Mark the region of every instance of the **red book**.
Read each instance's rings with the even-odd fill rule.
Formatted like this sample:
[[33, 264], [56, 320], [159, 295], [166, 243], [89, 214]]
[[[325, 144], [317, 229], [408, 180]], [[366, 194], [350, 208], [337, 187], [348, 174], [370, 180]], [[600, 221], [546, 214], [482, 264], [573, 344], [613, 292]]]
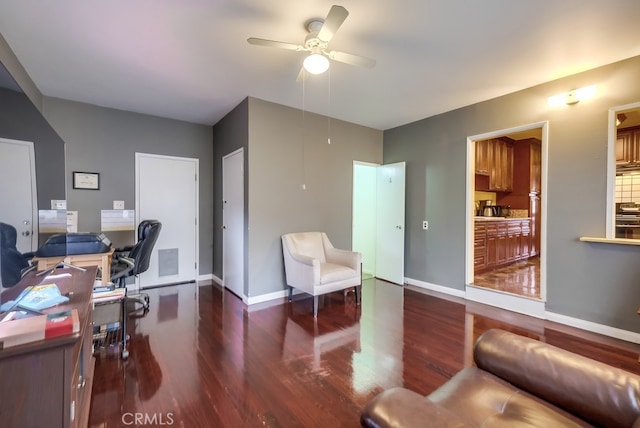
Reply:
[[78, 332], [80, 328], [77, 310], [73, 309], [74, 310], [17, 319], [12, 319], [8, 316], [3, 318], [4, 322], [0, 322], [0, 350], [28, 343], [74, 333]]
[[44, 338], [46, 339], [59, 336], [73, 333], [79, 331], [79, 321], [77, 311], [73, 310], [74, 311], [69, 311], [46, 315], [45, 334]]

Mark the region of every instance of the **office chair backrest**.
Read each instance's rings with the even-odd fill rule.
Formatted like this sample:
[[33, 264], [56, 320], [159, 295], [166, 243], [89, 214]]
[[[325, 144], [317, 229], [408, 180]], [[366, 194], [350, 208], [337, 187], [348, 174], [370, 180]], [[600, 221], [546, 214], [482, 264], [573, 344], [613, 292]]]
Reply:
[[0, 222], [0, 279], [2, 287], [10, 287], [16, 284], [21, 278], [21, 273], [24, 268], [28, 267], [28, 263], [26, 259], [18, 250], [16, 246], [17, 240], [17, 232], [14, 226]]
[[149, 268], [151, 254], [159, 235], [162, 225], [158, 220], [144, 220], [139, 224], [138, 231], [138, 241], [134, 248], [130, 252], [129, 257], [135, 260], [135, 266], [130, 274], [135, 275], [144, 272]]

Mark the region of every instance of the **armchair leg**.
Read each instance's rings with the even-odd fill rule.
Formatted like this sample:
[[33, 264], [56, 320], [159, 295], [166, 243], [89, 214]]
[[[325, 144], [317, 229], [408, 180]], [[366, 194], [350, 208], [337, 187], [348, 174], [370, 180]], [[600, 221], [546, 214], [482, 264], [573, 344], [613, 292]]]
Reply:
[[290, 302], [292, 301], [293, 287], [291, 286], [289, 286], [288, 295], [288, 301]]
[[356, 305], [360, 305], [361, 301], [361, 291], [360, 287], [362, 286], [355, 286], [354, 289], [356, 301]]
[[318, 296], [316, 295], [314, 296], [313, 309], [314, 318], [317, 318], [318, 310]]

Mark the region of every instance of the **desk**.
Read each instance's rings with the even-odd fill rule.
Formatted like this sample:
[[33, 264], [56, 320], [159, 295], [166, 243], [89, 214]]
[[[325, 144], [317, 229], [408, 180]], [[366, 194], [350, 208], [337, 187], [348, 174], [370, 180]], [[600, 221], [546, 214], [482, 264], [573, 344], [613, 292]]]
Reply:
[[[9, 348], [0, 351], [0, 422], [3, 427], [40, 427], [83, 428], [88, 426], [95, 360], [92, 355], [93, 318], [92, 287], [96, 277], [97, 267], [87, 267], [85, 272], [70, 268], [56, 270], [55, 282], [63, 294], [69, 294], [70, 301], [44, 310], [45, 314], [76, 309], [78, 313], [80, 324], [80, 331], [76, 333], [40, 340]], [[14, 299], [26, 286], [39, 284], [43, 281], [52, 282], [30, 272], [19, 283], [0, 294], [0, 301], [4, 302]]]
[[61, 261], [69, 264], [81, 267], [98, 266], [101, 270], [102, 285], [110, 282], [110, 271], [112, 256], [114, 252], [113, 247], [110, 251], [102, 253], [90, 254], [68, 255], [62, 260], [58, 257], [34, 257], [32, 261], [37, 262], [37, 270], [42, 271], [52, 267], [61, 262]]

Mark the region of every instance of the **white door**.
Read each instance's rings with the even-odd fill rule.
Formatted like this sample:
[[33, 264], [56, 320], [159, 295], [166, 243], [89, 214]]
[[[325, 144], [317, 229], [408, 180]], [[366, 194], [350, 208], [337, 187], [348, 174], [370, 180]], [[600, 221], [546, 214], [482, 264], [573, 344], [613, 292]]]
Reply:
[[378, 217], [376, 223], [376, 277], [398, 284], [404, 284], [404, 242], [405, 226], [404, 222], [405, 214], [405, 162], [383, 165], [377, 167], [377, 178], [376, 187], [377, 195], [376, 199]]
[[239, 297], [244, 298], [244, 176], [243, 169], [244, 161], [243, 150], [241, 149], [223, 157], [223, 268], [223, 285]]
[[19, 141], [0, 138], [0, 201], [2, 201], [2, 208], [0, 212], [0, 221], [14, 226], [17, 231], [17, 249], [22, 253], [35, 250], [38, 244], [37, 205], [34, 146], [32, 142]]
[[137, 223], [145, 219], [158, 219], [163, 225], [153, 250], [148, 270], [140, 275], [136, 285], [141, 288], [159, 285], [195, 281], [197, 274], [198, 248], [198, 159], [154, 155], [150, 154], [136, 153], [136, 217]]

